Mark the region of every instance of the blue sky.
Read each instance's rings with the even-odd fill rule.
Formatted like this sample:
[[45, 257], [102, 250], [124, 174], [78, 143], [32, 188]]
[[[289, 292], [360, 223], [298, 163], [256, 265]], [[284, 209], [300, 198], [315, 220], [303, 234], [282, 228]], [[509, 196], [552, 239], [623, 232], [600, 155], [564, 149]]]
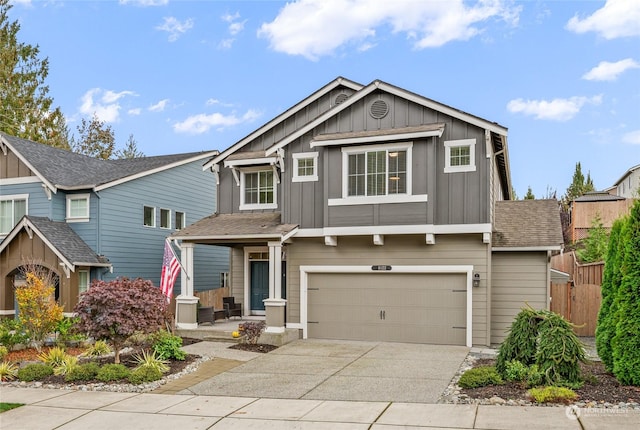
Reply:
[[564, 195], [578, 160], [600, 190], [611, 185], [630, 168], [640, 163], [640, 0], [575, 1], [347, 0], [258, 1], [121, 0], [97, 1], [15, 0], [9, 18], [21, 22], [20, 41], [40, 45], [41, 57], [49, 57], [50, 71], [47, 81], [55, 106], [60, 106], [74, 132], [81, 118], [96, 115], [113, 127], [120, 148], [132, 133], [140, 150], [149, 155], [217, 149], [223, 150], [339, 75], [366, 85], [376, 78], [508, 127], [512, 180], [520, 199], [530, 185], [538, 198], [546, 196], [548, 188]]

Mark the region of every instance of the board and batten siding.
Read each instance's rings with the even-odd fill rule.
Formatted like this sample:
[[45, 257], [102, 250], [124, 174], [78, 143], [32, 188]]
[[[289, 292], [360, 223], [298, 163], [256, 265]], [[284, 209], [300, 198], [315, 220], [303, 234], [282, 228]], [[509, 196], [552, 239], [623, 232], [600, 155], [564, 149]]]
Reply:
[[424, 235], [387, 236], [383, 246], [372, 245], [372, 236], [338, 237], [338, 247], [326, 246], [322, 238], [293, 239], [292, 243], [286, 246], [287, 264], [287, 323], [300, 323], [300, 266], [337, 266], [348, 265], [361, 266], [382, 265], [423, 266], [473, 264], [474, 270], [481, 275], [481, 285], [473, 289], [472, 329], [474, 345], [487, 345], [488, 341], [486, 312], [487, 290], [486, 282], [487, 274], [486, 244], [483, 244], [481, 235], [437, 235], [435, 245], [426, 245]]
[[8, 151], [6, 155], [2, 154], [0, 156], [0, 179], [19, 178], [23, 178], [32, 176], [36, 176], [29, 168], [29, 167], [20, 160], [12, 151]]
[[535, 309], [547, 309], [549, 281], [548, 275], [547, 252], [494, 252], [492, 256], [492, 288], [491, 307], [492, 311], [491, 324], [491, 344], [500, 344], [506, 337], [515, 317], [522, 309], [528, 305]]
[[[100, 191], [100, 242], [97, 253], [107, 256], [113, 265], [113, 274], [105, 273], [105, 279], [109, 280], [119, 276], [138, 277], [151, 280], [155, 285], [159, 285], [165, 238], [175, 232], [175, 211], [185, 212], [187, 226], [215, 211], [215, 180], [211, 173], [202, 171], [200, 160], [114, 186]], [[220, 272], [228, 271], [229, 253], [228, 248], [211, 246], [196, 246], [194, 253], [194, 289], [198, 291], [220, 287]], [[143, 206], [156, 207], [156, 227], [144, 227], [143, 222]], [[167, 209], [171, 211], [171, 229], [160, 228], [160, 209]], [[180, 276], [173, 291], [177, 295], [180, 291]], [[181, 253], [176, 248], [176, 252], [179, 258]]]

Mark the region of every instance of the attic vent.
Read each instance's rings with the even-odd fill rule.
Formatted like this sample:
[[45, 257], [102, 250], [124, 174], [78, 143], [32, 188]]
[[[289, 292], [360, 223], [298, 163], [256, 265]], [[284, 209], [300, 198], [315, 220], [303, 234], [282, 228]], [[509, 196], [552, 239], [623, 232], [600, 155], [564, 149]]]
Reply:
[[381, 100], [376, 100], [371, 104], [370, 109], [370, 115], [374, 118], [379, 119], [384, 118], [387, 114], [389, 110], [388, 105], [385, 101]]
[[341, 93], [337, 95], [335, 99], [335, 105], [338, 105], [342, 103], [348, 99], [349, 95], [345, 93]]

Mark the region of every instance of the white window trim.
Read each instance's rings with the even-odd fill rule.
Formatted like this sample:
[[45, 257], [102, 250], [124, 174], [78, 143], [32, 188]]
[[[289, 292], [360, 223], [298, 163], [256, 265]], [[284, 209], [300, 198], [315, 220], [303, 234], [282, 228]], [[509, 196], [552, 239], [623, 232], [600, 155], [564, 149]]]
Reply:
[[[467, 172], [476, 171], [475, 152], [476, 139], [462, 139], [460, 140], [453, 140], [444, 142], [445, 152], [445, 165], [444, 172], [448, 173]], [[451, 148], [456, 147], [463, 147], [468, 145], [470, 148], [470, 165], [458, 166], [451, 166], [450, 162], [451, 160]]]
[[[143, 205], [143, 226], [147, 228], [155, 228], [156, 226], [156, 207], [149, 206], [145, 205]], [[145, 208], [149, 208], [153, 209], [152, 225], [146, 225], [145, 222]]]
[[[169, 209], [164, 208], [160, 208], [160, 224], [159, 228], [164, 229], [171, 229], [172, 227], [172, 221], [171, 217], [172, 215], [172, 211]], [[168, 221], [169, 225], [167, 227], [163, 227], [162, 224], [162, 213], [163, 211], [167, 211], [168, 213]]]
[[[29, 194], [17, 194], [13, 195], [0, 195], [0, 201], [8, 201], [25, 200], [25, 204], [26, 208], [25, 211], [25, 215], [28, 215], [29, 211]], [[19, 220], [13, 220], [13, 225], [10, 230], [5, 233], [0, 233], [0, 238], [4, 238], [15, 226]]]
[[[329, 199], [328, 206], [365, 204], [388, 203], [395, 203], [417, 201], [426, 201], [427, 195], [412, 196], [412, 149], [413, 145], [410, 141], [403, 143], [399, 143], [375, 145], [369, 145], [356, 147], [342, 148], [342, 199]], [[352, 154], [382, 151], [406, 151], [406, 173], [407, 177], [406, 182], [406, 193], [402, 194], [389, 194], [381, 196], [348, 196], [348, 157]]]
[[[181, 230], [185, 228], [186, 226], [186, 212], [182, 211], [176, 211], [174, 212], [175, 222], [175, 229], [177, 230]], [[177, 218], [177, 214], [180, 213], [182, 214], [182, 224], [180, 225], [178, 225]]]
[[[239, 210], [252, 210], [273, 209], [277, 209], [277, 184], [276, 175], [271, 166], [267, 168], [263, 166], [257, 166], [259, 167], [247, 168], [240, 170], [240, 203]], [[271, 172], [273, 175], [273, 183], [274, 191], [273, 196], [274, 202], [262, 204], [258, 203], [252, 204], [245, 204], [245, 174], [249, 173], [264, 172]]]
[[[90, 194], [85, 193], [83, 194], [70, 194], [66, 195], [66, 222], [70, 223], [77, 222], [88, 222], [90, 218]], [[71, 200], [86, 200], [87, 204], [87, 209], [86, 213], [82, 216], [71, 216]]]
[[[293, 173], [292, 182], [305, 182], [318, 181], [318, 152], [306, 152], [304, 153], [298, 153], [292, 154], [293, 162]], [[313, 159], [313, 174], [305, 176], [298, 176], [298, 163], [300, 159], [307, 159], [309, 158]]]

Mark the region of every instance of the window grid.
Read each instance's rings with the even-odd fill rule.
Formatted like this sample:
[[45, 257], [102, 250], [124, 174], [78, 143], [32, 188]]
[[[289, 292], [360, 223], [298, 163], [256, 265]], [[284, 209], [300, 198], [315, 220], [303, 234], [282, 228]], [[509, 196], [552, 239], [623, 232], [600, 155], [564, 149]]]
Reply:
[[406, 150], [379, 150], [352, 154], [348, 154], [348, 196], [382, 196], [390, 194], [407, 194], [407, 168], [406, 164], [407, 154]]
[[451, 147], [450, 152], [450, 166], [470, 166], [471, 162], [470, 146], [459, 146], [455, 147]]
[[245, 188], [245, 195], [244, 204], [269, 204], [274, 203], [274, 192], [273, 171], [260, 171], [258, 172], [249, 172], [244, 174]]
[[313, 176], [314, 174], [315, 158], [298, 158], [298, 176]]

